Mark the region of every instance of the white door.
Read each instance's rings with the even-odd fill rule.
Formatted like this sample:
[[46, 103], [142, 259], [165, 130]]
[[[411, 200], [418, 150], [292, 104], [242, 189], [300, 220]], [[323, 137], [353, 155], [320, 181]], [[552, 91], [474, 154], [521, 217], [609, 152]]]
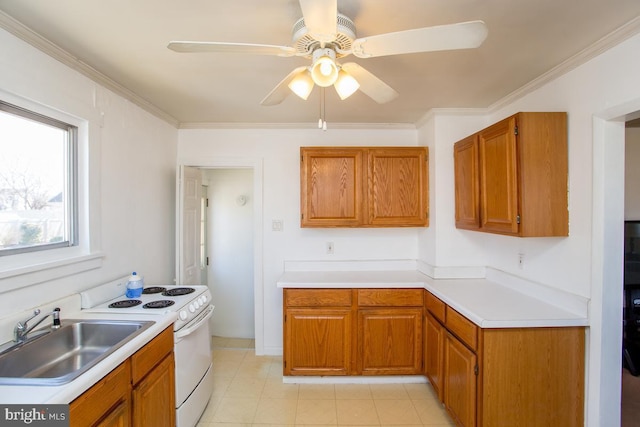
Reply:
[[201, 171], [197, 168], [180, 165], [177, 187], [179, 192], [177, 198], [179, 206], [177, 214], [177, 247], [176, 251], [177, 259], [177, 285], [202, 285], [200, 272], [201, 264], [200, 256], [201, 228]]

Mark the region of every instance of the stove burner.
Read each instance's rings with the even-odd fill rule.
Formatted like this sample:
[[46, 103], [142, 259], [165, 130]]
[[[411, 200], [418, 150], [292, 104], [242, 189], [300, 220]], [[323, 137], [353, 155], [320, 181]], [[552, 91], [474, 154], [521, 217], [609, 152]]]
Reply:
[[186, 295], [191, 293], [195, 291], [195, 289], [194, 288], [184, 287], [178, 287], [180, 288], [175, 288], [167, 290], [166, 291], [162, 293], [162, 295], [167, 296], [177, 296]]
[[146, 294], [154, 294], [163, 292], [167, 289], [163, 287], [153, 286], [155, 287], [148, 287], [144, 288], [143, 292], [141, 293]]
[[122, 300], [111, 303], [108, 307], [111, 308], [128, 308], [136, 306], [142, 303], [142, 301], [135, 299], [132, 299], [128, 300]]
[[157, 301], [152, 301], [143, 305], [143, 308], [154, 309], [165, 308], [170, 306], [174, 304], [175, 302], [176, 301], [166, 300], [155, 300]]

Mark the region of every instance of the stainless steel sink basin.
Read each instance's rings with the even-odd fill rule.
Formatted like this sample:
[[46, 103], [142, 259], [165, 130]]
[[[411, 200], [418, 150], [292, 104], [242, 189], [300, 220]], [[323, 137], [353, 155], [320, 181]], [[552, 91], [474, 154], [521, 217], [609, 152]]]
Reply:
[[61, 328], [16, 347], [0, 355], [0, 385], [58, 385], [68, 383], [82, 374], [149, 327], [155, 322], [149, 321], [76, 320], [63, 320]]

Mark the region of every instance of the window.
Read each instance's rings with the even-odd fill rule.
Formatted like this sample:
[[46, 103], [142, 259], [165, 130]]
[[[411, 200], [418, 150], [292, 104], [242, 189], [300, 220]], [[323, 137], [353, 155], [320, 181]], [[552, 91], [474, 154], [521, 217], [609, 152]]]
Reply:
[[78, 245], [77, 170], [77, 128], [61, 121], [0, 101], [0, 178], [0, 256]]

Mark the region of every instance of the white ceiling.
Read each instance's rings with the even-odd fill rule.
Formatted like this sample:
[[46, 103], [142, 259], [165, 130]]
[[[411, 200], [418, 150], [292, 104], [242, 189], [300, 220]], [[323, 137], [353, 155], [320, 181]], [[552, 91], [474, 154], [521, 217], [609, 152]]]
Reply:
[[[77, 60], [88, 65], [110, 79], [141, 104], [178, 123], [316, 123], [318, 119], [320, 92], [317, 86], [306, 102], [292, 94], [280, 105], [265, 107], [259, 103], [294, 67], [309, 64], [307, 59], [221, 53], [184, 54], [171, 51], [165, 47], [170, 40], [216, 41], [291, 45], [291, 27], [302, 14], [297, 0], [0, 0], [0, 10], [63, 49]], [[331, 87], [326, 90], [326, 113], [328, 122], [416, 124], [431, 108], [488, 108], [510, 94], [554, 69], [558, 72], [597, 53], [602, 48], [640, 31], [640, 0], [338, 0], [338, 10], [355, 21], [358, 37], [422, 27], [474, 20], [484, 20], [490, 33], [479, 49], [399, 55], [366, 59], [350, 56], [347, 60], [359, 63], [401, 93], [396, 100], [380, 106], [360, 92], [341, 102]], [[15, 28], [15, 23], [4, 15], [1, 26]]]

